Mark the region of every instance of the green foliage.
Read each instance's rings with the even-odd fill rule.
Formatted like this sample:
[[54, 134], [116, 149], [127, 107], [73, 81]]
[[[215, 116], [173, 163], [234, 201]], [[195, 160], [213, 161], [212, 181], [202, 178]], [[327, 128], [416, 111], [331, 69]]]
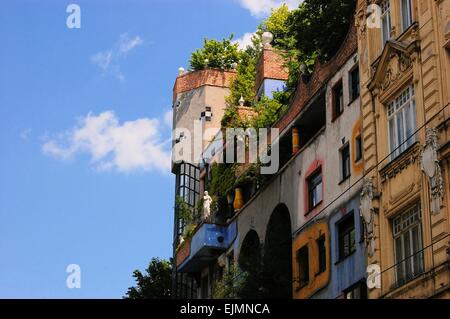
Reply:
[[220, 41], [213, 39], [204, 39], [204, 43], [203, 48], [199, 49], [192, 53], [190, 61], [190, 68], [192, 71], [201, 70], [207, 68], [216, 68], [224, 70], [228, 70], [232, 68], [232, 64], [238, 62], [240, 58], [240, 54], [237, 43], [232, 44], [233, 34], [231, 36]]
[[227, 192], [233, 188], [236, 179], [235, 174], [235, 165], [231, 165], [214, 163], [211, 167], [211, 179], [209, 187], [209, 192], [214, 195], [218, 197], [226, 197]]
[[261, 34], [266, 31], [272, 33], [274, 39], [272, 45], [277, 48], [284, 50], [292, 49], [293, 46], [289, 43], [292, 41], [292, 35], [288, 34], [290, 29], [289, 22], [292, 13], [289, 9], [286, 4], [284, 4], [276, 9], [272, 9], [271, 14], [267, 19], [263, 21], [259, 27]]
[[187, 225], [192, 224], [194, 220], [193, 212], [189, 206], [182, 197], [178, 196], [176, 198], [176, 207], [178, 218], [179, 218], [183, 219], [186, 224]]
[[136, 282], [136, 286], [128, 288], [125, 299], [171, 299], [171, 290], [172, 280], [171, 282], [172, 265], [171, 261], [161, 260], [158, 258], [153, 258], [150, 263], [144, 274], [137, 270], [133, 271], [133, 277]]
[[285, 110], [284, 106], [276, 99], [270, 99], [264, 96], [259, 101], [255, 103], [255, 109], [258, 114], [251, 122], [251, 126], [255, 128], [270, 128], [276, 121]]
[[353, 18], [356, 5], [356, 0], [305, 0], [300, 6], [298, 10], [294, 10], [288, 20], [290, 27], [288, 34], [296, 38], [296, 48], [304, 55], [309, 58], [316, 56], [322, 60], [327, 60], [335, 54], [341, 45], [348, 31]]
[[257, 56], [259, 56], [259, 52], [255, 48], [254, 46], [248, 46], [246, 50], [241, 52], [241, 57], [240, 61], [237, 66], [237, 73], [236, 77], [231, 84], [230, 89], [230, 95], [226, 99], [228, 107], [236, 106], [239, 105], [239, 101], [242, 95], [243, 99], [244, 98], [246, 106], [251, 106], [251, 102], [254, 100], [255, 92], [256, 68]]
[[221, 120], [221, 126], [224, 128], [243, 128], [247, 127], [247, 123], [242, 120], [238, 114], [238, 109], [237, 105], [229, 104], [228, 105]]
[[251, 184], [259, 184], [261, 181], [260, 166], [259, 162], [251, 165], [248, 169], [235, 180], [234, 187], [240, 187], [245, 186]]
[[227, 273], [224, 274], [221, 280], [215, 282], [213, 290], [213, 299], [235, 299], [240, 298], [240, 292], [246, 281], [246, 273], [240, 272], [238, 268], [234, 265], [230, 267]]

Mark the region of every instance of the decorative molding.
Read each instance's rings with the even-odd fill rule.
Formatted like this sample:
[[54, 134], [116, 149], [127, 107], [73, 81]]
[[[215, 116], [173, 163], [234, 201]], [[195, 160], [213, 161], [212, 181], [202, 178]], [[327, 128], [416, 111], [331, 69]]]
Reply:
[[394, 178], [405, 169], [410, 165], [416, 163], [419, 158], [420, 154], [420, 149], [416, 143], [407, 150], [394, 159], [389, 163], [384, 166], [380, 171], [381, 182], [384, 183], [388, 180]]
[[373, 177], [368, 179], [364, 179], [363, 184], [362, 190], [360, 196], [360, 216], [362, 217], [365, 227], [364, 232], [365, 242], [368, 254], [371, 258], [375, 252], [375, 240], [374, 231], [375, 217], [375, 213], [378, 213], [378, 209], [373, 206], [373, 200], [379, 196], [373, 184]]
[[[368, 87], [374, 93], [381, 95], [385, 95], [387, 91], [391, 91], [393, 86], [400, 87], [413, 73], [413, 65], [417, 58], [417, 52], [419, 49], [419, 41], [415, 40], [410, 43], [401, 42], [401, 41], [390, 40], [386, 44], [382, 54], [376, 62], [372, 64], [371, 69], [372, 78]], [[412, 31], [413, 35], [415, 30], [413, 27]]]
[[434, 128], [426, 128], [426, 139], [420, 154], [421, 167], [423, 172], [427, 176], [429, 184], [430, 200], [430, 205], [431, 213], [435, 214], [439, 213], [443, 202], [442, 201], [444, 193], [444, 188], [442, 174], [441, 169], [439, 163], [437, 151], [439, 147], [437, 140], [437, 130]]

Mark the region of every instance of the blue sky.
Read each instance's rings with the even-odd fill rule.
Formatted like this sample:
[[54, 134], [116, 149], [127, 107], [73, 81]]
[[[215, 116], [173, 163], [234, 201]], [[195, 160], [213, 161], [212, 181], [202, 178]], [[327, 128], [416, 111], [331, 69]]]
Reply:
[[[2, 41], [0, 58], [0, 298], [120, 298], [133, 283], [131, 275], [134, 268], [144, 269], [153, 256], [168, 258], [171, 254], [174, 178], [167, 170], [168, 164], [170, 130], [167, 119], [171, 106], [172, 88], [179, 66], [187, 68], [190, 53], [202, 44], [203, 37], [222, 38], [234, 32], [238, 38], [254, 30], [268, 9], [279, 1], [229, 0], [183, 0], [39, 1], [5, 0], [0, 11], [0, 37]], [[66, 266], [73, 263], [81, 266], [81, 289], [66, 288]], [[81, 29], [69, 29], [66, 25], [66, 8], [72, 2], [81, 7]]]

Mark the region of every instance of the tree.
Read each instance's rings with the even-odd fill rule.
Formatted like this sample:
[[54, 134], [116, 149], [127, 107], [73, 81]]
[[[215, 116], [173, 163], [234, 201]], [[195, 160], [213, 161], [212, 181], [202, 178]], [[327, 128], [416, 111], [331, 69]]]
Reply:
[[204, 39], [204, 43], [203, 48], [199, 49], [192, 53], [190, 61], [190, 68], [192, 71], [201, 70], [207, 68], [216, 68], [224, 70], [232, 69], [233, 63], [237, 63], [239, 61], [240, 55], [237, 43], [232, 43], [233, 35], [220, 41], [213, 39]]
[[348, 31], [353, 18], [356, 5], [356, 0], [305, 0], [288, 18], [288, 24], [290, 28], [288, 33], [296, 39], [296, 48], [303, 54], [309, 57], [316, 55], [320, 59], [325, 61], [333, 57], [341, 45]]
[[171, 290], [172, 280], [171, 276], [172, 272], [172, 265], [171, 261], [163, 260], [154, 257], [143, 275], [138, 269], [133, 272], [133, 276], [136, 282], [136, 286], [128, 288], [125, 299], [171, 299]]

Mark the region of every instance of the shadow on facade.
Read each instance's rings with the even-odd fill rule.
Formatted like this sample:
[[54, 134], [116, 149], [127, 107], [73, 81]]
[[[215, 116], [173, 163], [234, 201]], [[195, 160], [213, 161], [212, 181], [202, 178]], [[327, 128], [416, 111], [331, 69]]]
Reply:
[[264, 247], [263, 267], [261, 276], [262, 282], [261, 296], [264, 298], [277, 299], [292, 299], [292, 248], [291, 225], [289, 210], [284, 204], [280, 204], [275, 209], [270, 218], [267, 229]]
[[261, 246], [259, 237], [255, 230], [250, 230], [245, 237], [240, 252], [238, 262], [240, 270], [245, 273], [246, 277], [240, 292], [240, 297], [244, 299], [253, 299], [261, 297]]

